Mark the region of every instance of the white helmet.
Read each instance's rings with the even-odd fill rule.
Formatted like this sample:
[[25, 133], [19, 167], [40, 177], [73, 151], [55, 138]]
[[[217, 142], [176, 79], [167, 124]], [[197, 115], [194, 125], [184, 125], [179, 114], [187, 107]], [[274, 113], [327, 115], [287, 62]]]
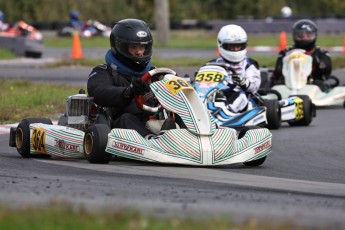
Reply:
[[[231, 62], [237, 63], [241, 61], [246, 57], [247, 51], [246, 49], [247, 45], [247, 34], [242, 27], [241, 27], [237, 25], [228, 25], [222, 27], [218, 34], [218, 49], [220, 53], [221, 56], [228, 61]], [[239, 45], [241, 46], [240, 50], [236, 51], [232, 49], [230, 49], [231, 45], [235, 45], [233, 44]]]

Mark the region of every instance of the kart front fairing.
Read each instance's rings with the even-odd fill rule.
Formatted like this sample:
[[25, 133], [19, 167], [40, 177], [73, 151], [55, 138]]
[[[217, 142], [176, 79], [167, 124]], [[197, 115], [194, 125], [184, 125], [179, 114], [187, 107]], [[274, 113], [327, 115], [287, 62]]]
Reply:
[[266, 112], [266, 108], [263, 106], [258, 106], [253, 100], [249, 100], [248, 104], [248, 108], [244, 112], [238, 113], [233, 112], [228, 109], [225, 96], [223, 99], [218, 97], [217, 94], [221, 93], [224, 88], [228, 87], [228, 82], [230, 77], [227, 72], [223, 67], [215, 65], [211, 65], [211, 62], [210, 65], [207, 65], [200, 68], [195, 78], [193, 85], [197, 93], [200, 98], [204, 103], [211, 114], [216, 123], [221, 126], [226, 127], [238, 127], [258, 125], [267, 124]]
[[186, 129], [175, 129], [166, 131], [164, 134], [148, 140], [139, 135], [135, 130], [121, 129], [113, 129], [108, 136], [108, 143], [105, 151], [116, 155], [139, 160], [166, 163], [171, 163], [193, 165], [222, 165], [256, 160], [265, 156], [271, 152], [271, 141], [272, 135], [268, 129], [259, 129], [249, 130], [242, 139], [237, 139], [237, 130], [228, 128], [221, 129], [217, 129], [214, 121], [193, 88], [183, 79], [170, 74], [166, 74], [163, 80], [152, 83], [151, 88], [156, 97], [164, 108], [176, 113], [180, 116], [187, 127]]

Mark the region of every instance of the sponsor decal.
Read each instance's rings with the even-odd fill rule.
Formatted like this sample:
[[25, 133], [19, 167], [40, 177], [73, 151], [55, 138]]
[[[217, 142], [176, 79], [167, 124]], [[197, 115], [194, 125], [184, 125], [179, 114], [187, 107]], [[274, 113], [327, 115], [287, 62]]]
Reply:
[[295, 108], [291, 108], [291, 109], [286, 110], [281, 113], [283, 114], [286, 115], [284, 114], [294, 113], [295, 112]]
[[80, 148], [79, 146], [70, 144], [64, 142], [64, 140], [56, 140], [55, 138], [55, 144], [54, 146], [59, 148], [61, 149], [68, 150], [72, 152], [79, 152]]
[[138, 31], [136, 35], [141, 38], [146, 37], [147, 37], [147, 33], [144, 31]]
[[261, 116], [259, 116], [252, 121], [255, 123], [265, 118], [264, 117], [262, 114]]
[[270, 147], [271, 145], [271, 141], [269, 140], [267, 141], [263, 144], [255, 148], [254, 147], [254, 151], [255, 153], [253, 154], [257, 154], [266, 149]]
[[42, 153], [46, 153], [45, 143], [46, 135], [45, 129], [41, 128], [34, 128], [32, 134], [32, 147], [34, 148], [35, 152]]
[[144, 151], [145, 150], [137, 147], [122, 143], [113, 141], [112, 147], [125, 150], [128, 151], [138, 154], [143, 155]]

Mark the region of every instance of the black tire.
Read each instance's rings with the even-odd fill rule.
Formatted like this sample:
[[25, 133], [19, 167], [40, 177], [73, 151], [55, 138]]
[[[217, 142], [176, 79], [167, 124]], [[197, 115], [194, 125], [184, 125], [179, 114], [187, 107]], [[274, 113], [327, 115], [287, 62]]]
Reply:
[[57, 35], [57, 36], [62, 37], [72, 37], [72, 36], [75, 31], [72, 27], [65, 26], [67, 27], [64, 27], [58, 30]]
[[305, 95], [295, 95], [298, 97], [302, 99], [303, 101], [303, 118], [300, 120], [292, 122], [289, 122], [289, 125], [292, 126], [309, 126], [313, 119], [313, 105], [311, 100], [309, 96]]
[[89, 126], [85, 133], [83, 144], [84, 150], [84, 156], [90, 163], [101, 164], [108, 164], [111, 159], [113, 155], [109, 153], [105, 152], [106, 147], [108, 138], [108, 134], [109, 134], [111, 130], [108, 125], [100, 124], [97, 124]]
[[281, 126], [281, 112], [278, 100], [274, 99], [264, 100], [267, 110], [266, 113], [267, 119], [267, 123], [269, 123], [265, 126], [270, 129], [279, 129]]
[[50, 119], [46, 118], [26, 118], [21, 121], [18, 125], [16, 129], [15, 136], [15, 144], [18, 152], [22, 157], [27, 158], [32, 157], [30, 150], [31, 145], [30, 142], [30, 124], [37, 123], [49, 124], [52, 125], [52, 121]]
[[[242, 163], [246, 166], [258, 166], [262, 165], [265, 161], [266, 160], [266, 156], [263, 157], [259, 159], [247, 162], [244, 162]], [[245, 135], [247, 131], [255, 129], [259, 129], [262, 127], [256, 126], [245, 126], [247, 127], [243, 127], [240, 131], [238, 135], [238, 139], [241, 139]]]
[[41, 58], [42, 56], [42, 52], [27, 51], [25, 51], [25, 55], [23, 56], [30, 58]]

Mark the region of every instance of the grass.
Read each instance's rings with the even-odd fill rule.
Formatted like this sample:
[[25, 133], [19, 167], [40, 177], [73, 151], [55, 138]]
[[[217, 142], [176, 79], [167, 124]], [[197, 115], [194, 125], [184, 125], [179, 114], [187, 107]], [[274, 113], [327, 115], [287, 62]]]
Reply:
[[242, 223], [235, 223], [230, 220], [223, 218], [217, 218], [205, 220], [185, 218], [157, 218], [134, 211], [91, 211], [81, 208], [77, 209], [71, 207], [67, 204], [49, 204], [50, 208], [44, 207], [28, 207], [17, 210], [11, 210], [5, 207], [0, 208], [0, 229], [13, 230], [38, 230], [43, 229], [47, 230], [54, 229], [60, 229], [107, 230], [116, 229], [120, 230], [125, 229], [132, 230], [158, 230], [162, 229], [167, 230], [185, 230], [192, 229], [209, 230], [216, 229], [220, 230], [231, 229], [256, 230], [269, 230], [278, 229], [282, 230], [301, 229], [288, 223], [279, 223], [275, 224], [267, 223], [260, 223], [254, 219], [249, 219]]
[[[216, 41], [217, 33], [213, 31], [203, 30], [172, 30], [170, 33], [170, 38], [168, 44], [164, 45], [154, 42], [154, 48], [173, 48], [206, 49], [216, 50]], [[176, 66], [201, 66], [209, 59], [199, 58], [158, 59], [153, 55], [153, 65], [158, 66], [165, 66], [169, 67]], [[279, 34], [248, 34], [248, 46], [279, 46]], [[69, 37], [56, 37], [54, 32], [43, 32], [45, 46], [49, 48], [61, 48], [72, 47], [73, 38]], [[344, 41], [343, 34], [320, 34], [318, 38], [318, 45], [322, 47], [342, 46]], [[94, 37], [92, 38], [81, 38], [82, 48], [109, 48], [109, 38], [101, 37]], [[50, 66], [55, 67], [65, 65], [77, 65], [94, 66], [101, 63], [104, 63], [104, 59], [90, 60], [83, 59], [85, 60], [62, 60]], [[257, 60], [261, 66], [274, 67], [277, 54], [271, 55], [252, 55], [251, 57]], [[334, 69], [345, 67], [345, 57], [340, 55], [332, 57]], [[0, 49], [0, 59], [11, 59], [15, 58], [14, 54], [6, 50]], [[291, 34], [287, 34], [288, 45], [292, 44]], [[157, 41], [155, 30], [153, 33], [154, 41]]]
[[[201, 30], [172, 30], [170, 33], [170, 38], [168, 44], [165, 45], [154, 42], [154, 48], [192, 48], [199, 49], [215, 49], [217, 45], [217, 33], [213, 31]], [[248, 46], [279, 46], [279, 34], [248, 34]], [[317, 44], [322, 47], [343, 46], [344, 38], [343, 34], [320, 34], [318, 37]], [[72, 46], [73, 39], [70, 37], [65, 37], [47, 36], [44, 40], [45, 46], [51, 48], [63, 48]], [[92, 38], [81, 38], [82, 45], [86, 48], [109, 48], [109, 38], [101, 37], [94, 37]], [[293, 45], [291, 34], [287, 34], [287, 41], [288, 45]], [[155, 32], [153, 32], [154, 41], [157, 41]]]
[[63, 113], [65, 110], [65, 100], [67, 96], [75, 94], [79, 91], [79, 88], [63, 85], [36, 83], [28, 81], [20, 81], [0, 80], [0, 84], [2, 89], [0, 92], [0, 123], [10, 123], [17, 122], [25, 118], [32, 117], [47, 117], [51, 119], [57, 119], [56, 114], [58, 112]]
[[8, 50], [1, 48], [0, 49], [0, 60], [7, 60], [16, 58], [16, 55], [12, 52]]
[[[154, 48], [172, 48], [206, 49], [216, 50], [216, 41], [217, 33], [213, 31], [201, 30], [174, 30], [170, 32], [170, 38], [168, 44], [164, 45], [154, 42]], [[201, 66], [209, 59], [199, 58], [189, 58], [167, 59], [162, 59], [156, 58], [153, 53], [153, 65], [158, 66]], [[279, 46], [279, 34], [248, 34], [248, 46]], [[318, 45], [324, 47], [343, 46], [343, 34], [332, 34], [328, 35], [322, 34], [318, 36]], [[45, 39], [45, 47], [58, 48], [71, 47], [73, 38], [65, 37], [60, 38], [55, 36], [47, 36]], [[102, 37], [95, 37], [93, 38], [81, 38], [82, 48], [109, 48], [109, 39]], [[260, 66], [274, 67], [277, 55], [256, 55], [250, 56], [259, 62]], [[94, 66], [105, 61], [101, 59], [99, 60], [82, 60], [78, 61], [70, 60], [64, 60], [53, 65], [54, 66], [77, 64], [81, 65]], [[339, 68], [345, 68], [345, 57], [339, 55], [332, 57], [334, 69]], [[292, 44], [291, 34], [287, 34], [288, 45]], [[153, 31], [154, 41], [156, 41], [156, 33]]]

